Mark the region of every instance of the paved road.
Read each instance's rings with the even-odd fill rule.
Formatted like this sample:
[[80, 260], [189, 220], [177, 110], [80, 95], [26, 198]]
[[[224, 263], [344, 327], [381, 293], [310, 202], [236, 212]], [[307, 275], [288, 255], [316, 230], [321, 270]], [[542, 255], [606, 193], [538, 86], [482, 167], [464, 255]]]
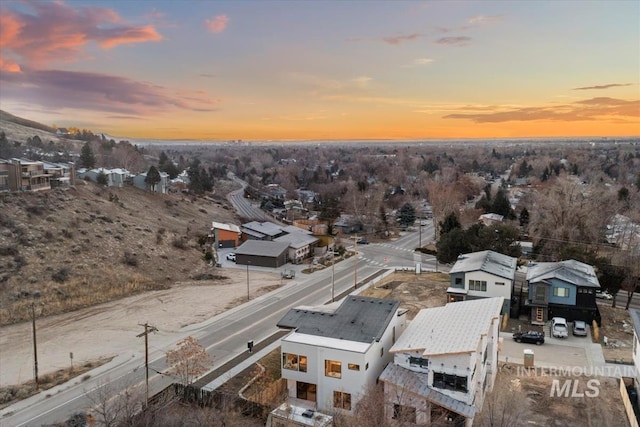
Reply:
[[[318, 305], [330, 301], [332, 293], [332, 269], [326, 269], [309, 276], [299, 275], [282, 288], [237, 307], [198, 325], [192, 325], [183, 329], [183, 337], [191, 335], [206, 347], [216, 366], [220, 366], [245, 351], [247, 340], [262, 341], [277, 331], [276, 323], [290, 307], [302, 305]], [[74, 413], [87, 411], [106, 391], [110, 394], [127, 386], [144, 384], [144, 355], [139, 351], [117, 357], [109, 364], [91, 372], [89, 378], [84, 381], [77, 380], [39, 394], [0, 411], [0, 426], [35, 426], [62, 421]], [[388, 264], [413, 265], [413, 248], [417, 237], [415, 233], [408, 233], [389, 246], [376, 244], [359, 247], [359, 256], [335, 264], [335, 295], [353, 289], [356, 281], [359, 285], [381, 270], [380, 260], [394, 260]], [[161, 374], [166, 369], [164, 349], [154, 348], [154, 335], [149, 337], [150, 347], [150, 394], [160, 391], [172, 382], [171, 378]]]

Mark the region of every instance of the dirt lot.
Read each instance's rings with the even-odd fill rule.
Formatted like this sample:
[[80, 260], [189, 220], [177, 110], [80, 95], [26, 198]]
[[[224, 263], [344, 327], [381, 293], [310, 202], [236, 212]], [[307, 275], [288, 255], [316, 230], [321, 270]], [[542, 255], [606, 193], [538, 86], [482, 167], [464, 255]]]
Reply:
[[[139, 354], [144, 351], [143, 344], [136, 336], [142, 330], [139, 324], [148, 321], [160, 330], [153, 337], [154, 348], [169, 349], [176, 340], [178, 331], [184, 326], [204, 321], [238, 303], [243, 302], [246, 296], [246, 275], [243, 269], [224, 269], [227, 278], [179, 283], [170, 289], [147, 292], [137, 295], [64, 314], [38, 319], [38, 359], [41, 375], [70, 366], [70, 351], [74, 354], [74, 364], [80, 364], [86, 361], [126, 354]], [[18, 384], [33, 378], [33, 352], [30, 322], [0, 327], [0, 359], [0, 385]], [[281, 284], [280, 275], [255, 272], [252, 276], [252, 298]]]

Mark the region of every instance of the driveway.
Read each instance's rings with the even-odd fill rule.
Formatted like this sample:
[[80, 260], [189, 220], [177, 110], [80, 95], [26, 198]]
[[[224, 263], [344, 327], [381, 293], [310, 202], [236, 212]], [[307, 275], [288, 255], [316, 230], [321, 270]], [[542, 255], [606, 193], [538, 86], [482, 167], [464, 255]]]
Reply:
[[584, 368], [594, 366], [594, 357], [593, 353], [595, 349], [589, 337], [577, 337], [570, 334], [567, 338], [561, 339], [548, 336], [548, 332], [546, 330], [545, 343], [541, 345], [518, 343], [514, 341], [510, 332], [501, 332], [499, 336], [503, 338], [502, 350], [499, 356], [500, 361], [506, 361], [518, 364], [524, 364], [524, 350], [529, 349], [534, 351], [534, 365], [540, 367], [579, 367]]

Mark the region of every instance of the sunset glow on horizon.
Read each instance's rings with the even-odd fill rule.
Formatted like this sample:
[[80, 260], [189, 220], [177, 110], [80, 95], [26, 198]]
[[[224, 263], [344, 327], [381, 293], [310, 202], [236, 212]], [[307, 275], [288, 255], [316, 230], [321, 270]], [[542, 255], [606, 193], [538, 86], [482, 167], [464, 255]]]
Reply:
[[353, 1], [345, 2], [313, 1], [77, 1], [3, 1], [0, 5], [0, 109], [15, 115], [50, 125], [84, 128], [123, 138], [225, 140], [416, 139], [617, 136], [640, 136], [640, 1]]

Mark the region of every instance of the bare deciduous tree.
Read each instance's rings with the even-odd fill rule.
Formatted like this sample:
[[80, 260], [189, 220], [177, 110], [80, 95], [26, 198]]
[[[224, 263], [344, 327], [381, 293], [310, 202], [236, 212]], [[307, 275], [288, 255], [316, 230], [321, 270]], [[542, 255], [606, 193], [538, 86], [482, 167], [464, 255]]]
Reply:
[[182, 384], [189, 385], [198, 377], [207, 372], [212, 362], [206, 351], [195, 338], [190, 336], [177, 343], [177, 348], [166, 353], [166, 359], [167, 363], [170, 367], [167, 373], [177, 378]]
[[521, 425], [526, 422], [527, 406], [527, 397], [518, 382], [509, 382], [508, 380], [498, 377], [492, 392], [486, 395], [481, 413], [477, 417], [475, 421], [479, 426], [486, 427], [516, 427]]

